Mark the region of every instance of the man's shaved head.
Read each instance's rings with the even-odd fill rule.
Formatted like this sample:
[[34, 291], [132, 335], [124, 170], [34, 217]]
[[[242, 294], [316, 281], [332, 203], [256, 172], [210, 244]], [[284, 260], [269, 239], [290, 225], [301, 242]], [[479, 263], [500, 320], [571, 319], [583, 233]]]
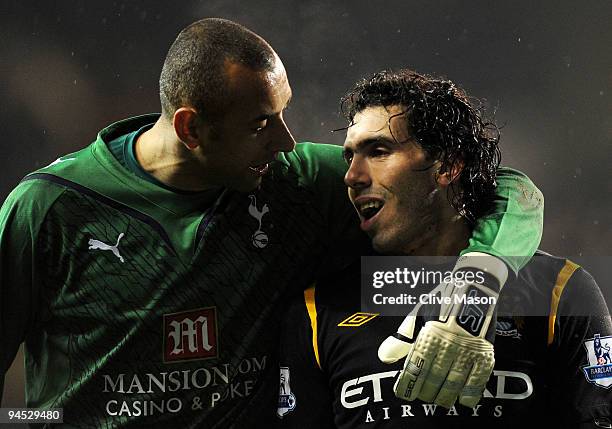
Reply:
[[229, 101], [226, 74], [226, 68], [231, 64], [241, 64], [255, 71], [273, 71], [277, 58], [275, 52], [263, 38], [241, 25], [228, 20], [216, 18], [207, 18], [195, 22], [182, 30], [170, 48], [165, 60], [160, 77], [160, 96], [162, 111], [167, 118], [171, 118], [176, 109], [185, 106], [193, 106], [201, 116], [214, 117], [219, 115]]

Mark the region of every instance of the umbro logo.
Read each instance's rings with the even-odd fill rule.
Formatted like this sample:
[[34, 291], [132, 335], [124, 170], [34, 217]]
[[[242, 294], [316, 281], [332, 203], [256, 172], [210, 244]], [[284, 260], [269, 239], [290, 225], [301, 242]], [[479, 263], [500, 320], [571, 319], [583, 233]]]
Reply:
[[508, 320], [502, 320], [501, 318], [496, 321], [496, 335], [499, 336], [508, 337], [516, 339], [522, 339], [522, 335], [519, 331], [515, 323], [512, 319]]
[[340, 322], [337, 326], [342, 327], [357, 327], [362, 325], [370, 321], [379, 315], [378, 313], [369, 313], [357, 312]]
[[124, 237], [124, 233], [120, 233], [118, 237], [115, 245], [110, 245], [98, 240], [94, 239], [89, 239], [88, 244], [89, 245], [88, 250], [109, 250], [123, 263], [125, 262], [119, 251], [118, 247], [121, 239]]

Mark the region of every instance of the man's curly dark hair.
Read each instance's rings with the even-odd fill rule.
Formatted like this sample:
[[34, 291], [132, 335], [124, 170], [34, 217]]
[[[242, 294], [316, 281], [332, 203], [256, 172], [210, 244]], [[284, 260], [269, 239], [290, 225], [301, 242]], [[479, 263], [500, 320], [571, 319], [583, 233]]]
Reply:
[[461, 173], [449, 188], [448, 198], [453, 207], [469, 221], [473, 222], [489, 210], [491, 206], [496, 185], [496, 174], [501, 158], [501, 154], [498, 146], [500, 133], [494, 123], [483, 120], [481, 106], [468, 98], [465, 92], [449, 80], [428, 76], [407, 69], [395, 72], [383, 71], [360, 81], [341, 100], [341, 111], [351, 125], [356, 114], [370, 106], [390, 106], [397, 105], [405, 107], [407, 124], [410, 134], [432, 160], [441, 162], [440, 172], [451, 171], [452, 167], [461, 166]]

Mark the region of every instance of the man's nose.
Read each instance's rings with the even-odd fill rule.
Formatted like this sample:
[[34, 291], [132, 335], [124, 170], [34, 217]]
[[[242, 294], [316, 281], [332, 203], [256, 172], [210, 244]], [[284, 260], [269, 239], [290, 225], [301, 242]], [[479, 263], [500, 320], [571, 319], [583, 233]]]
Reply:
[[349, 187], [353, 189], [362, 189], [371, 186], [371, 180], [368, 167], [367, 162], [357, 155], [353, 157], [353, 158], [345, 175], [344, 180], [345, 184]]
[[272, 141], [271, 142], [274, 152], [290, 152], [295, 148], [296, 142], [291, 133], [284, 120], [281, 120], [277, 127], [276, 132], [272, 137]]

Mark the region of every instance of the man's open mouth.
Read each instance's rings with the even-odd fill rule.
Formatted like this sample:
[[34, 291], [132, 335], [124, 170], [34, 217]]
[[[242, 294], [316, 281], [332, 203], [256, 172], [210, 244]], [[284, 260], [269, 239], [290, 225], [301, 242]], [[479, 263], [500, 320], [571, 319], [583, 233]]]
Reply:
[[259, 175], [263, 175], [267, 172], [269, 167], [269, 163], [266, 163], [262, 164], [254, 166], [249, 166], [249, 169]]
[[364, 220], [368, 220], [372, 218], [381, 210], [384, 205], [384, 201], [371, 199], [372, 200], [365, 200], [355, 204], [358, 212]]

